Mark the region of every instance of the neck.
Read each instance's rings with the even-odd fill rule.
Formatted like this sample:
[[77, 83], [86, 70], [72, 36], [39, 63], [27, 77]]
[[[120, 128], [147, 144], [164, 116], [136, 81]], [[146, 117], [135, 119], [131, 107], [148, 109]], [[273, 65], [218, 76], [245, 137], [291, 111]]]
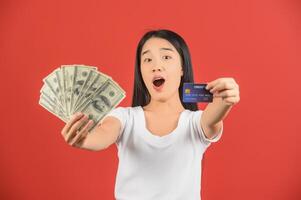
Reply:
[[178, 92], [176, 92], [172, 97], [165, 101], [162, 101], [154, 100], [152, 97], [149, 104], [144, 107], [143, 106], [144, 110], [147, 110], [153, 112], [158, 112], [167, 114], [173, 112], [171, 113], [177, 112], [175, 113], [179, 113], [185, 110], [185, 109], [182, 104]]

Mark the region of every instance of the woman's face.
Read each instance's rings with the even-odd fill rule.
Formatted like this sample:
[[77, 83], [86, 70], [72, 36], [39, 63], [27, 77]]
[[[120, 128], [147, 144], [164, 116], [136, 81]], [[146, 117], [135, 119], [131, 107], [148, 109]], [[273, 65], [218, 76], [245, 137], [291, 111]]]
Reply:
[[152, 99], [159, 101], [165, 101], [173, 96], [173, 95], [178, 94], [178, 89], [180, 85], [181, 77], [183, 74], [182, 66], [181, 62], [181, 58], [179, 54], [172, 44], [168, 41], [164, 39], [160, 38], [151, 38], [146, 41], [142, 49], [141, 54], [141, 61], [140, 66], [143, 80], [150, 94]]

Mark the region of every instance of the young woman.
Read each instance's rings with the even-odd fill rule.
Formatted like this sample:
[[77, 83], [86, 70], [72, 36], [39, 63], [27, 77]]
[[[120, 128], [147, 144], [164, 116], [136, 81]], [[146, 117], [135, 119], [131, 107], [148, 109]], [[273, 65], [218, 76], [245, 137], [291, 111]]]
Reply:
[[[213, 102], [208, 104], [204, 111], [198, 110], [197, 103], [183, 103], [182, 98], [183, 82], [194, 82], [190, 55], [187, 45], [181, 36], [171, 30], [157, 30], [147, 32], [140, 41], [137, 48], [136, 57], [133, 98], [131, 107], [118, 107], [111, 111], [102, 122], [88, 135], [88, 130], [92, 123], [85, 114], [78, 113], [66, 124], [61, 133], [68, 144], [84, 149], [96, 151], [108, 148], [114, 142], [118, 148], [119, 163], [115, 188], [115, 199], [120, 200], [200, 200], [201, 173], [201, 162], [204, 153], [211, 143], [219, 140], [223, 131], [223, 121], [233, 105], [239, 102], [239, 87], [233, 78], [219, 78], [207, 84], [207, 88], [214, 96]], [[81, 130], [77, 131], [82, 126]]]

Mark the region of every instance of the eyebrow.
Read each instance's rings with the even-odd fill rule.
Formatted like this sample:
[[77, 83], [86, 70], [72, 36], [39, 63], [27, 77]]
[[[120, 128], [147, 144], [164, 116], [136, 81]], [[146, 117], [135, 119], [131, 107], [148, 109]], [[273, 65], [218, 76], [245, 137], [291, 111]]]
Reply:
[[[166, 50], [173, 51], [171, 48], [160, 48], [160, 50]], [[150, 51], [148, 50], [147, 50], [143, 52], [142, 55], [142, 56], [148, 52]]]

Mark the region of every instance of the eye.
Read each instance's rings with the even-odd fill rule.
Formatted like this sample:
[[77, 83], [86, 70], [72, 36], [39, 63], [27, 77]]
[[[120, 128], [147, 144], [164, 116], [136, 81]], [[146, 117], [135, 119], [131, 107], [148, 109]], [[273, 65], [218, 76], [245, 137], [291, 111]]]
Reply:
[[163, 56], [164, 60], [165, 58], [169, 59], [167, 58], [173, 58], [170, 56]]
[[150, 58], [146, 58], [145, 57], [144, 62], [148, 61], [147, 62], [151, 60]]

